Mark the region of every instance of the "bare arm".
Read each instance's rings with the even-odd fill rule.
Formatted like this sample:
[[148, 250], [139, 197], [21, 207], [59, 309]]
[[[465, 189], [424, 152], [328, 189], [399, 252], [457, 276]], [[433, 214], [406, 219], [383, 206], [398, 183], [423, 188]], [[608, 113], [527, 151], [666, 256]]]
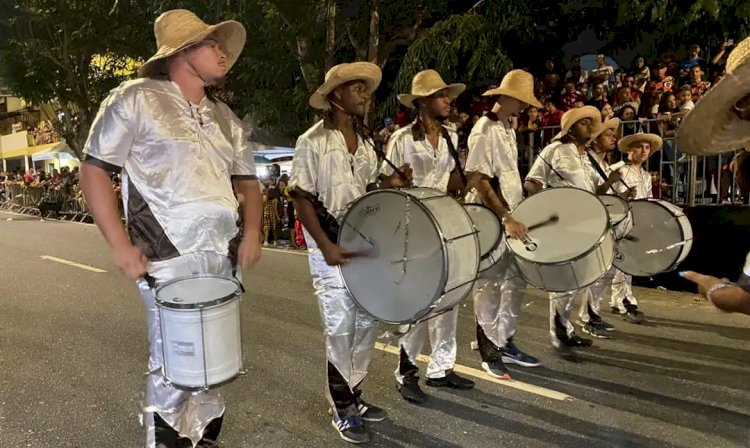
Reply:
[[712, 295], [712, 299], [715, 306], [723, 311], [732, 312], [737, 312], [746, 314], [750, 314], [750, 293], [737, 286], [732, 286], [715, 291]]
[[490, 185], [489, 178], [484, 174], [477, 172], [469, 173], [470, 179], [469, 181], [470, 185], [477, 189], [484, 204], [488, 206], [498, 217], [506, 217], [510, 211], [506, 201], [500, 198]]
[[243, 180], [233, 180], [234, 187], [237, 194], [243, 198], [240, 210], [242, 214], [243, 230], [243, 238], [250, 238], [260, 241], [260, 234], [262, 218], [262, 197], [258, 180]]
[[533, 180], [526, 180], [524, 183], [524, 189], [530, 194], [528, 195], [532, 195], [536, 194], [542, 190], [542, 184], [537, 181]]
[[104, 236], [111, 249], [128, 246], [131, 244], [122, 222], [115, 192], [111, 183], [110, 173], [99, 167], [89, 163], [83, 163], [80, 172], [80, 186], [96, 224]]

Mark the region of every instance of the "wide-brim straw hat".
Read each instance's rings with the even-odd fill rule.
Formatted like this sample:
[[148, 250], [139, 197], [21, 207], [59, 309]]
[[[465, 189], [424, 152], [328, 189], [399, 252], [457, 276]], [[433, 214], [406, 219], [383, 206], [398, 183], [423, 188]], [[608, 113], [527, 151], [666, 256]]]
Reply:
[[420, 98], [425, 98], [433, 95], [447, 88], [448, 97], [452, 100], [456, 98], [465, 91], [467, 85], [459, 83], [446, 84], [438, 72], [434, 70], [428, 69], [420, 72], [415, 75], [412, 81], [411, 93], [407, 94], [398, 94], [398, 99], [402, 104], [410, 108], [414, 108], [414, 101]]
[[575, 123], [586, 118], [590, 119], [595, 123], [601, 123], [601, 113], [595, 106], [583, 106], [583, 107], [571, 109], [564, 113], [561, 119], [561, 131], [553, 137], [553, 141], [558, 140], [568, 133]]
[[519, 69], [515, 69], [508, 72], [503, 78], [499, 87], [484, 92], [481, 96], [509, 96], [531, 106], [538, 108], [543, 108], [542, 103], [534, 96], [534, 80], [533, 75], [525, 71]]
[[356, 62], [352, 63], [342, 63], [331, 68], [326, 74], [324, 83], [309, 97], [309, 105], [314, 108], [320, 110], [330, 110], [331, 106], [328, 100], [328, 95], [339, 86], [354, 81], [363, 81], [366, 85], [368, 95], [372, 95], [380, 84], [382, 77], [382, 73], [379, 67], [373, 63], [365, 62]]
[[651, 153], [658, 151], [663, 147], [663, 139], [657, 135], [649, 133], [638, 133], [626, 136], [620, 139], [618, 143], [618, 149], [622, 152], [629, 153], [631, 145], [646, 142], [650, 144], [651, 149]]
[[740, 119], [732, 109], [736, 102], [750, 93], [750, 37], [738, 44], [731, 52], [727, 60], [725, 76], [705, 93], [683, 120], [677, 131], [678, 147], [683, 152], [694, 155], [710, 155], [750, 147], [750, 121]]
[[611, 130], [616, 133], [617, 133], [621, 123], [619, 118], [612, 118], [602, 122], [600, 122], [595, 125], [593, 133], [590, 139], [591, 142], [596, 139], [603, 134], [606, 130]]
[[178, 9], [165, 12], [158, 17], [154, 24], [154, 30], [157, 47], [157, 52], [139, 68], [138, 73], [139, 77], [146, 77], [150, 75], [157, 62], [165, 59], [192, 45], [196, 44], [211, 36], [216, 39], [221, 49], [226, 55], [226, 68], [227, 72], [234, 65], [243, 49], [246, 41], [246, 31], [243, 25], [233, 20], [226, 21], [213, 25], [206, 24], [191, 11], [183, 9]]

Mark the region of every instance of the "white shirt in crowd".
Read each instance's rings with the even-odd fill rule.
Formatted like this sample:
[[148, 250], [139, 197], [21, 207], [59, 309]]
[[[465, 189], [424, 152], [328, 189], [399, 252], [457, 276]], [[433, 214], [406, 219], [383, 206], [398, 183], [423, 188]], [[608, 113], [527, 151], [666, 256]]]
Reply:
[[541, 183], [545, 188], [560, 187], [573, 187], [583, 189], [595, 194], [596, 185], [592, 181], [591, 170], [586, 153], [579, 154], [576, 143], [563, 144], [557, 140], [544, 148], [536, 158], [526, 178]]
[[[289, 181], [289, 187], [300, 189], [316, 197], [333, 217], [340, 221], [345, 213], [347, 205], [364, 194], [368, 185], [376, 182], [378, 173], [378, 160], [371, 142], [359, 139], [357, 151], [352, 155], [348, 150], [343, 134], [325, 123], [322, 119], [297, 139], [291, 177]], [[316, 247], [313, 239], [306, 235], [307, 247]]]
[[[438, 143], [438, 147], [434, 148], [427, 138], [418, 131], [415, 138], [414, 124], [395, 131], [389, 140], [386, 153], [389, 160], [398, 167], [408, 162], [413, 170], [413, 184], [418, 187], [427, 187], [446, 192], [451, 172], [455, 167], [455, 162], [450, 152], [446, 139], [441, 136]], [[455, 131], [446, 127], [455, 149], [458, 145], [458, 136]], [[391, 175], [394, 170], [389, 164], [382, 164], [381, 172], [386, 175]]]
[[[622, 175], [622, 180], [631, 188], [635, 187], [636, 191], [634, 199], [640, 199], [651, 198], [653, 197], [651, 177], [649, 172], [644, 169], [639, 165], [630, 164], [628, 163], [619, 170]], [[627, 189], [623, 183], [624, 182], [618, 182], [616, 186], [619, 192], [624, 193]]]
[[502, 195], [512, 210], [523, 200], [522, 182], [518, 168], [518, 150], [515, 131], [509, 123], [502, 123], [493, 119], [488, 116], [484, 116], [478, 120], [472, 129], [468, 139], [469, 151], [465, 171], [470, 172], [478, 172], [491, 178], [497, 177]]

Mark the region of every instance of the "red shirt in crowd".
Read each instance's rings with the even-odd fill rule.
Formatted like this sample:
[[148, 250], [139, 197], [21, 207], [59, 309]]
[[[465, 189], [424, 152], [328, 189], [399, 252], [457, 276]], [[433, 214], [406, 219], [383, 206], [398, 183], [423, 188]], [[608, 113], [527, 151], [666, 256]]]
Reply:
[[563, 112], [567, 111], [575, 107], [575, 103], [579, 101], [586, 102], [586, 97], [579, 92], [575, 91], [573, 92], [567, 92], [563, 94], [560, 98], [559, 110]]
[[553, 112], [545, 112], [543, 120], [543, 127], [558, 126], [561, 124], [561, 119], [564, 113], [562, 110], [557, 109]]

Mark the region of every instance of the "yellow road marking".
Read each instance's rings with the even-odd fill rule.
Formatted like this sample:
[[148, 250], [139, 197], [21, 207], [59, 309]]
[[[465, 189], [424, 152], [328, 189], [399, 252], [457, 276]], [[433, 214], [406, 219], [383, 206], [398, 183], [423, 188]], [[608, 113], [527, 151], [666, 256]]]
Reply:
[[106, 273], [107, 271], [101, 269], [86, 265], [78, 263], [68, 260], [51, 256], [44, 255], [40, 258], [47, 260], [75, 267], [97, 273]]
[[[556, 400], [563, 401], [574, 398], [564, 393], [534, 385], [514, 380], [503, 380], [497, 379], [489, 375], [484, 371], [460, 365], [454, 365], [454, 371], [459, 373], [491, 382], [505, 387], [509, 387]], [[376, 349], [389, 353], [399, 355], [399, 350], [396, 346], [387, 345], [378, 342], [375, 346]], [[418, 355], [418, 361], [427, 363], [429, 360], [428, 356]]]

